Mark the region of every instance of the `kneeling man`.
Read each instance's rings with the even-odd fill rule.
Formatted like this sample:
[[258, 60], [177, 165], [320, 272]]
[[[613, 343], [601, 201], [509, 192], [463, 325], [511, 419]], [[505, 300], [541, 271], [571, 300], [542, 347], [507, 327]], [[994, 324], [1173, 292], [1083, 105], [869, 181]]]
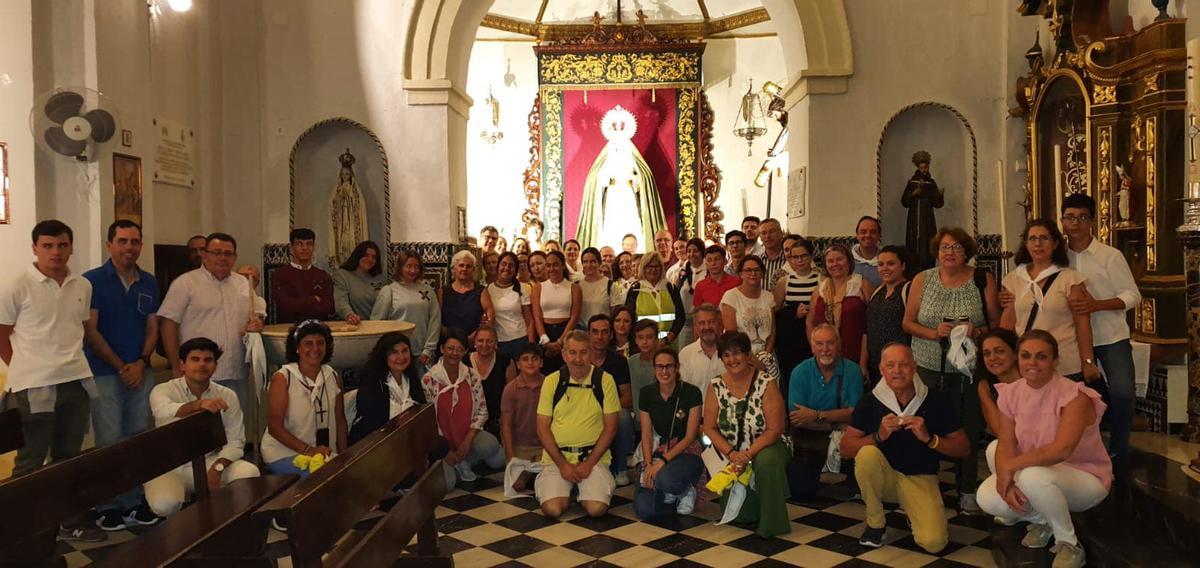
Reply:
[[537, 431], [544, 450], [542, 461], [544, 468], [535, 481], [535, 491], [545, 517], [557, 518], [566, 510], [573, 486], [578, 488], [578, 498], [589, 515], [594, 517], [603, 515], [608, 509], [615, 482], [608, 466], [611, 460], [609, 448], [617, 432], [620, 404], [613, 376], [590, 364], [590, 343], [587, 333], [576, 330], [565, 335], [562, 353], [566, 364], [564, 368], [549, 375], [544, 380], [537, 409]]
[[[207, 484], [210, 489], [216, 489], [237, 479], [257, 477], [261, 474], [256, 466], [241, 459], [245, 442], [243, 416], [235, 391], [211, 380], [222, 352], [217, 344], [208, 338], [198, 337], [184, 342], [178, 350], [184, 375], [158, 385], [150, 393], [150, 404], [156, 427], [160, 427], [197, 412], [205, 411], [220, 415], [227, 439], [226, 445], [206, 456]], [[191, 464], [185, 464], [144, 484], [145, 497], [151, 509], [159, 516], [167, 517], [179, 510], [187, 494], [195, 490]]]
[[938, 553], [948, 543], [948, 526], [937, 476], [941, 457], [960, 458], [967, 456], [968, 441], [959, 421], [950, 406], [916, 377], [912, 350], [906, 345], [892, 342], [882, 350], [880, 368], [883, 378], [868, 396], [864, 397], [855, 408], [841, 443], [842, 457], [855, 459], [855, 474], [866, 509], [866, 527], [859, 543], [865, 546], [878, 547], [883, 545], [886, 526], [882, 501], [898, 502], [909, 517], [915, 542], [929, 553]]

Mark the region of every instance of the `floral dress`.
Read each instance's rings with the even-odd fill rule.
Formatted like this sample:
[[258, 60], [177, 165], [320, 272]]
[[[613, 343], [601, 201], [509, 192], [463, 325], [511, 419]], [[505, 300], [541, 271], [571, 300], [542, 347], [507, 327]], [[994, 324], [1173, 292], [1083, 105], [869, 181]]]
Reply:
[[[760, 372], [753, 379], [745, 398], [738, 398], [729, 390], [721, 376], [714, 377], [711, 382], [718, 405], [717, 411], [718, 417], [717, 425], [723, 437], [733, 445], [734, 451], [743, 451], [749, 448], [757, 438], [765, 432], [767, 424], [764, 409], [765, 394], [768, 388], [776, 388], [774, 380], [769, 373]], [[785, 434], [782, 439], [791, 450], [791, 439]]]

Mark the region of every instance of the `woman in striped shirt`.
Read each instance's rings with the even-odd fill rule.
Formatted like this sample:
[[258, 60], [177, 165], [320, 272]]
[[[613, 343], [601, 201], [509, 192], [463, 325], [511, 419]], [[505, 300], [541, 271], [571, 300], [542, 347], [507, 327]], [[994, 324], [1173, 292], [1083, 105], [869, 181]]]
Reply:
[[787, 252], [788, 269], [785, 278], [779, 279], [774, 290], [775, 301], [780, 307], [776, 314], [775, 321], [781, 380], [781, 387], [786, 389], [788, 380], [794, 367], [812, 355], [806, 331], [806, 319], [810, 310], [812, 298], [820, 280], [820, 274], [812, 264], [813, 243], [800, 237]]

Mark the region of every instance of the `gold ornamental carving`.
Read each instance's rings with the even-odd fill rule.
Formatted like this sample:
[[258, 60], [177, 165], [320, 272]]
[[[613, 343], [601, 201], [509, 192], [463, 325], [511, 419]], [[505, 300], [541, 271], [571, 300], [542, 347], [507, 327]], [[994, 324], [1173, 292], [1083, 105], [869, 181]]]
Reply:
[[1135, 313], [1135, 327], [1140, 331], [1146, 334], [1153, 335], [1156, 333], [1156, 300], [1153, 298], [1143, 298]]
[[648, 52], [622, 53], [551, 53], [543, 52], [539, 54], [540, 82], [542, 86], [556, 86], [612, 84], [622, 85], [627, 84], [658, 85], [680, 83], [700, 83], [701, 54], [697, 52], [652, 53]]
[[557, 232], [557, 221], [560, 217], [561, 203], [564, 189], [563, 168], [563, 149], [562, 145], [563, 131], [562, 117], [563, 107], [563, 93], [560, 91], [542, 92], [542, 118], [543, 164], [542, 185], [546, 200], [543, 216], [550, 221], [545, 227], [544, 238], [553, 238], [551, 235]]
[[1107, 104], [1116, 102], [1116, 85], [1095, 85], [1093, 88], [1093, 99], [1095, 104]]
[[1157, 241], [1156, 198], [1157, 191], [1156, 178], [1156, 161], [1157, 117], [1152, 117], [1145, 118], [1145, 141], [1146, 195], [1145, 199], [1146, 205], [1146, 262], [1147, 270], [1152, 271], [1157, 270]]
[[1098, 236], [1102, 242], [1111, 242], [1109, 233], [1110, 221], [1110, 208], [1112, 196], [1112, 163], [1111, 152], [1112, 126], [1105, 126], [1098, 129], [1098, 135], [1097, 156], [1098, 160], [1097, 173]]
[[722, 223], [724, 215], [717, 202], [720, 190], [721, 173], [715, 162], [713, 154], [714, 145], [713, 140], [714, 113], [706, 94], [701, 90], [701, 113], [700, 117], [701, 127], [700, 183], [699, 188], [703, 204], [703, 224], [704, 236], [717, 242], [723, 242], [724, 228]]
[[697, 159], [696, 146], [698, 97], [699, 88], [679, 88], [677, 104], [677, 115], [678, 163], [677, 182], [679, 194], [680, 220], [680, 234], [691, 237], [696, 235], [696, 183]]
[[542, 164], [540, 150], [541, 129], [540, 94], [535, 99], [527, 120], [529, 132], [529, 163], [523, 175], [524, 190], [528, 206], [522, 214], [522, 235], [527, 234], [528, 229], [537, 222], [541, 223], [540, 217], [541, 185]]
[[1160, 74], [1157, 72], [1148, 74], [1144, 78], [1145, 92], [1148, 93], [1159, 91], [1159, 78]]

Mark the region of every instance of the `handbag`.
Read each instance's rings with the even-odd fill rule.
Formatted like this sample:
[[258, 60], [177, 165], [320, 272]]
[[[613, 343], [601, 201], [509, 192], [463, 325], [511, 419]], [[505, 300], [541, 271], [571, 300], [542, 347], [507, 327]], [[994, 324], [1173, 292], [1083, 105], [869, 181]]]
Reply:
[[[840, 444], [843, 434], [843, 429], [834, 426], [829, 437], [830, 439], [826, 454], [826, 461], [822, 469], [823, 472], [840, 473], [842, 461], [840, 450]], [[842, 396], [842, 386], [845, 364], [845, 359], [841, 359], [842, 373], [838, 375], [836, 397], [836, 405], [838, 409], [842, 408], [843, 401]]]

